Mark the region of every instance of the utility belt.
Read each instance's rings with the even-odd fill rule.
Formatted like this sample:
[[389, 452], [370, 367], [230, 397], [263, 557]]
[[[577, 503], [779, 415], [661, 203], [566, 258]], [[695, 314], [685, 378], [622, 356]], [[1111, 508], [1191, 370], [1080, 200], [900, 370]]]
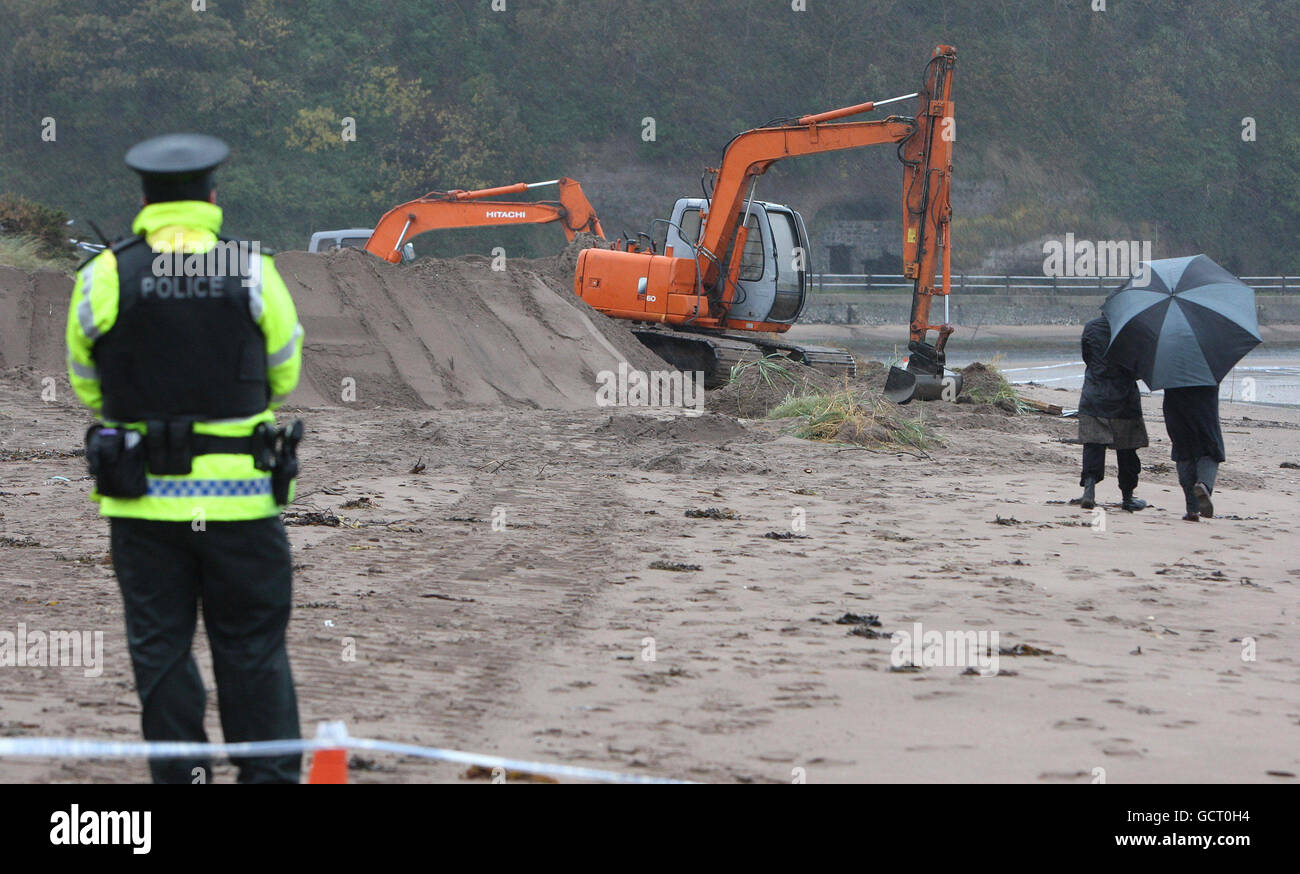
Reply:
[[194, 433], [192, 420], [149, 420], [144, 433], [126, 428], [95, 424], [86, 432], [86, 455], [89, 471], [96, 479], [96, 487], [100, 494], [108, 497], [137, 498], [147, 494], [147, 475], [180, 476], [191, 474], [194, 456], [210, 454], [251, 454], [256, 470], [271, 472], [272, 494], [277, 505], [287, 505], [290, 485], [300, 470], [296, 449], [303, 436], [303, 422], [295, 419], [288, 427], [276, 427], [268, 423], [259, 423], [252, 434], [244, 437], [228, 437]]

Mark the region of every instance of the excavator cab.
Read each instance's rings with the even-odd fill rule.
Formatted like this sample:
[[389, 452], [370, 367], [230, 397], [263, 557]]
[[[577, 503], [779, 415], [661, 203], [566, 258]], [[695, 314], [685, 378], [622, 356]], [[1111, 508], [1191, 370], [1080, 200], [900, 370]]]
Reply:
[[[737, 290], [728, 314], [728, 320], [756, 323], [794, 324], [800, 316], [806, 303], [809, 280], [807, 257], [809, 249], [807, 233], [801, 215], [787, 206], [754, 200], [749, 206], [744, 226], [747, 232], [737, 276]], [[688, 198], [676, 200], [669, 222], [657, 224], [665, 230], [656, 242], [659, 251], [677, 257], [695, 258], [704, 213], [709, 206], [705, 198]], [[728, 265], [737, 253], [730, 252], [723, 258]]]

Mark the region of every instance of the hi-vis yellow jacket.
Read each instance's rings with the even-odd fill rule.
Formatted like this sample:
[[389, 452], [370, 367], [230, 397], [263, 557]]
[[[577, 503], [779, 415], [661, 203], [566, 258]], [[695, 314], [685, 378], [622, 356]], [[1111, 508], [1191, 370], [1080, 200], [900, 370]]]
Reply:
[[[267, 518], [280, 512], [271, 494], [269, 473], [255, 469], [251, 454], [207, 454], [195, 456], [191, 473], [184, 476], [148, 476], [148, 494], [138, 498], [115, 498], [92, 492], [102, 515], [168, 521], [228, 521]], [[259, 422], [274, 422], [273, 412], [296, 386], [300, 375], [303, 333], [290, 295], [270, 256], [263, 254], [260, 290], [253, 288], [250, 297], [251, 314], [265, 336], [271, 400], [267, 410], [245, 419], [195, 423], [194, 432], [235, 438], [250, 435]], [[99, 416], [102, 404], [101, 386], [92, 353], [95, 340], [112, 329], [117, 317], [119, 288], [116, 257], [107, 249], [84, 266], [77, 275], [66, 330], [70, 382], [80, 399]], [[133, 221], [133, 232], [144, 236], [155, 252], [172, 252], [177, 243], [185, 253], [208, 251], [217, 243], [222, 221], [221, 207], [203, 201], [178, 201], [146, 205]], [[145, 431], [143, 423], [111, 423]]]

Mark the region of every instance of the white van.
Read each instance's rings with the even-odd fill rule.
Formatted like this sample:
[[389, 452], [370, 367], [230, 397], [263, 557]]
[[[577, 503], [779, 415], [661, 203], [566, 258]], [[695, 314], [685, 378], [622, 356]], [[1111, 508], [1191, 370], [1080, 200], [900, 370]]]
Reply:
[[[332, 251], [343, 248], [363, 248], [373, 233], [373, 229], [367, 228], [352, 228], [347, 229], [316, 232], [312, 234], [307, 251], [312, 253]], [[415, 260], [415, 251], [412, 243], [408, 243], [403, 246], [402, 263]]]

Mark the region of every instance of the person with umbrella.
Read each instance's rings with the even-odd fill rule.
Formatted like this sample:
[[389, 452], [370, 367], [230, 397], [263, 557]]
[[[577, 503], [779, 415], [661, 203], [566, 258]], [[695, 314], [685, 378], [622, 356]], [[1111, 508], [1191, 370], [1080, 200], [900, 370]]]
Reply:
[[1105, 355], [1110, 342], [1110, 325], [1104, 313], [1085, 324], [1081, 339], [1082, 353], [1086, 369], [1078, 410], [1079, 440], [1083, 445], [1083, 458], [1080, 484], [1085, 491], [1077, 501], [1085, 510], [1095, 508], [1095, 485], [1104, 478], [1106, 449], [1113, 448], [1116, 454], [1123, 510], [1131, 512], [1143, 509], [1148, 504], [1134, 495], [1140, 472], [1140, 463], [1137, 450], [1148, 445], [1136, 378], [1131, 371], [1110, 362]]
[[1151, 261], [1144, 277], [1132, 280], [1110, 295], [1102, 307], [1110, 322], [1111, 338], [1107, 356], [1111, 361], [1134, 371], [1152, 390], [1165, 390], [1163, 411], [1172, 446], [1171, 453], [1186, 500], [1185, 521], [1213, 516], [1212, 494], [1218, 465], [1226, 459], [1218, 412], [1218, 384], [1247, 353], [1261, 342], [1253, 290], [1203, 254], [1189, 257]]

